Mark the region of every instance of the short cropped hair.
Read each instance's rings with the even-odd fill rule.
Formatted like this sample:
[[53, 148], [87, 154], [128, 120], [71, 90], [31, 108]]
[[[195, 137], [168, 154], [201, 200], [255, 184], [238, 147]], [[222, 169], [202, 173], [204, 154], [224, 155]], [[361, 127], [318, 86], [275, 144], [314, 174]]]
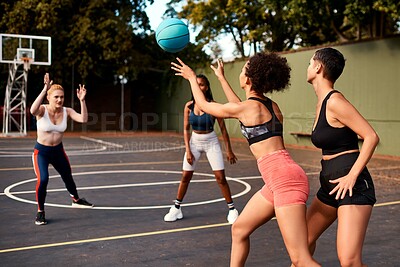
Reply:
[[334, 82], [339, 78], [342, 73], [345, 66], [345, 60], [343, 54], [337, 50], [333, 48], [323, 48], [316, 51], [313, 58], [315, 61], [319, 61], [323, 66], [323, 77], [327, 79], [332, 82]]

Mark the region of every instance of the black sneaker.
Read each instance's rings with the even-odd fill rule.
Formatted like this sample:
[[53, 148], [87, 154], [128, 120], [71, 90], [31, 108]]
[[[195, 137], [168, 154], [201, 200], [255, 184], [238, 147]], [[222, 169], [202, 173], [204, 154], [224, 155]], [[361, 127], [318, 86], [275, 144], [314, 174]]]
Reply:
[[47, 223], [47, 221], [45, 219], [45, 212], [43, 211], [41, 212], [37, 212], [35, 223], [37, 225], [46, 225]]
[[82, 208], [92, 208], [94, 205], [90, 203], [83, 198], [78, 199], [77, 201], [73, 200], [72, 205], [73, 207]]

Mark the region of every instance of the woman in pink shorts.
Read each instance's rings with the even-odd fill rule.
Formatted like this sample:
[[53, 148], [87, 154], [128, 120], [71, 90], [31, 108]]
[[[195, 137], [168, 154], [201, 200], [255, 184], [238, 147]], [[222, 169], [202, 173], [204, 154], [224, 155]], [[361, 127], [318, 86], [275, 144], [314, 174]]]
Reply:
[[225, 118], [235, 118], [240, 121], [242, 133], [248, 141], [251, 150], [256, 159], [265, 184], [249, 201], [244, 209], [232, 226], [232, 245], [230, 266], [244, 266], [250, 249], [250, 236], [256, 229], [276, 216], [277, 221], [286, 247], [293, 265], [310, 267], [320, 266], [312, 257], [308, 249], [306, 217], [306, 203], [309, 191], [308, 180], [305, 173], [291, 158], [285, 148], [283, 140], [283, 118], [278, 105], [263, 94], [278, 91], [283, 91], [289, 84], [291, 70], [286, 59], [273, 53], [259, 53], [252, 57], [245, 63], [239, 76], [240, 85], [246, 94], [246, 100], [242, 102], [231, 88], [224, 75], [223, 63], [218, 60], [218, 68], [212, 67], [221, 84], [229, 103], [223, 104], [212, 102], [207, 102], [196, 80], [196, 75], [193, 70], [178, 58], [179, 64], [172, 62], [172, 68], [176, 73], [189, 81], [196, 102], [203, 111], [216, 117]]

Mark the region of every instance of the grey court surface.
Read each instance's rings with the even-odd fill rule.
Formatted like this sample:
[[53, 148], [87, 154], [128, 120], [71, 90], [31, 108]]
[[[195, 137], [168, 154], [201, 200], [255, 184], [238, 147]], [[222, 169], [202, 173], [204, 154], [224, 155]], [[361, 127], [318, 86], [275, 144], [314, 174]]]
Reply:
[[[34, 189], [36, 181], [31, 162], [31, 155], [35, 141], [34, 135], [23, 138], [0, 138], [0, 209], [1, 213], [0, 234], [0, 266], [204, 266], [209, 267], [229, 265], [231, 239], [230, 234], [230, 225], [226, 222], [227, 208], [205, 157], [199, 164], [184, 201], [183, 211], [184, 219], [171, 223], [164, 222], [163, 217], [174, 200], [181, 175], [181, 168], [184, 149], [183, 136], [171, 134], [103, 134], [83, 133], [74, 135], [66, 134], [63, 143], [71, 163], [75, 181], [80, 195], [96, 205], [93, 209], [83, 209], [71, 208], [71, 201], [58, 174], [51, 167], [46, 206], [46, 217], [49, 225], [39, 226], [34, 225], [36, 209]], [[374, 179], [378, 201], [373, 211], [364, 246], [363, 257], [367, 266], [400, 266], [400, 214], [400, 158], [376, 157], [371, 160], [369, 167]], [[232, 140], [234, 151], [239, 160], [235, 165], [226, 164], [226, 172], [237, 209], [241, 211], [251, 196], [263, 185], [255, 161], [251, 155], [247, 145], [243, 140]], [[251, 239], [251, 250], [246, 266], [289, 266], [290, 262], [275, 220], [272, 220], [254, 232]], [[310, 179], [311, 199], [317, 190], [320, 154], [317, 150], [288, 147], [292, 157], [304, 168]], [[324, 266], [339, 266], [335, 249], [336, 223], [319, 240], [315, 258]]]

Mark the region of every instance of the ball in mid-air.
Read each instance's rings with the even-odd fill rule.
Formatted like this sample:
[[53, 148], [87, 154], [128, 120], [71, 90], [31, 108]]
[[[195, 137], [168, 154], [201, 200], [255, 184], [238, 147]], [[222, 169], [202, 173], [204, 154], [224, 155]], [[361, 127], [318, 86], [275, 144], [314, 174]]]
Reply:
[[175, 18], [166, 19], [160, 23], [156, 30], [156, 39], [158, 44], [163, 50], [167, 52], [174, 53], [178, 52], [182, 50], [186, 47], [189, 42], [189, 33], [188, 26], [184, 22], [179, 19]]

